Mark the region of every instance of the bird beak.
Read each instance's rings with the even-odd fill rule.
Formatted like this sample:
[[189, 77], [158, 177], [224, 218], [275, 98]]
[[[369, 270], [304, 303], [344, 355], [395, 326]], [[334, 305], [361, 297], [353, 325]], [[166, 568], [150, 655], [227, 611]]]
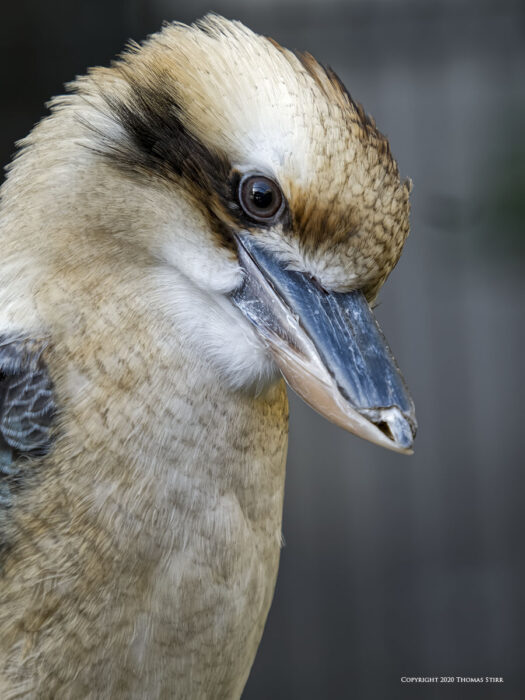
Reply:
[[325, 291], [306, 275], [286, 268], [274, 255], [257, 243], [250, 234], [236, 235], [240, 263], [245, 272], [243, 284], [232, 294], [232, 300], [252, 324], [271, 352], [286, 381], [306, 402], [327, 419], [355, 434], [394, 451], [410, 454], [417, 427], [413, 402], [393, 356], [362, 292], [334, 293]]

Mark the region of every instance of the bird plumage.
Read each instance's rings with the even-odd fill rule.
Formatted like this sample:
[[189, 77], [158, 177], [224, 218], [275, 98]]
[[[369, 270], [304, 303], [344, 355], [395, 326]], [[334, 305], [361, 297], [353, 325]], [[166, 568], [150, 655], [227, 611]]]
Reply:
[[[279, 556], [287, 433], [287, 404], [284, 385], [265, 343], [228, 299], [243, 279], [233, 232], [250, 231], [289, 268], [307, 272], [325, 289], [342, 292], [360, 287], [372, 299], [397, 260], [408, 231], [408, 185], [402, 182], [386, 140], [330, 71], [325, 71], [309, 56], [297, 56], [236, 23], [210, 16], [195, 26], [169, 25], [141, 46], [134, 45], [109, 68], [97, 68], [72, 83], [67, 94], [51, 101], [51, 113], [23, 141], [2, 188], [0, 235], [4, 256], [0, 264], [0, 336], [31, 346], [54, 402], [46, 410], [53, 448], [45, 455], [22, 454], [7, 442], [13, 464], [22, 465], [16, 480], [3, 474], [11, 500], [0, 516], [3, 537], [0, 624], [0, 697], [81, 697], [233, 698], [240, 696], [256, 651], [273, 594]], [[255, 170], [278, 181], [287, 203], [286, 216], [275, 226], [261, 228], [248, 219], [236, 197], [239, 178]]]

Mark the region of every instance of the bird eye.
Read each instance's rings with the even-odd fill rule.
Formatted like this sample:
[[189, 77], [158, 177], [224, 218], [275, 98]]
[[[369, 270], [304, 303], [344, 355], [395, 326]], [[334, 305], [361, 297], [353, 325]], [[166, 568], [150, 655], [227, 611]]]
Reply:
[[242, 208], [249, 217], [257, 221], [267, 221], [274, 218], [281, 211], [283, 203], [283, 197], [280, 189], [276, 183], [267, 177], [259, 175], [247, 175], [241, 181], [239, 185], [239, 201]]

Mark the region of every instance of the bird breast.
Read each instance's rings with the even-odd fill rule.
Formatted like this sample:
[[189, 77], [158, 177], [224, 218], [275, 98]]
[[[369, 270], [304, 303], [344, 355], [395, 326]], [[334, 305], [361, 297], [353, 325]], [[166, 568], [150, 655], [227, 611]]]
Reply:
[[[16, 509], [17, 532], [24, 532], [24, 541], [6, 560], [4, 582], [12, 601], [1, 607], [11, 617], [0, 622], [12, 649], [8, 682], [22, 683], [27, 674], [51, 691], [67, 687], [73, 697], [80, 697], [88, 687], [95, 697], [161, 697], [176, 686], [178, 697], [232, 697], [239, 696], [254, 658], [272, 598], [279, 558], [287, 431], [287, 400], [282, 380], [256, 396], [249, 392], [233, 391], [219, 381], [211, 366], [185, 345], [176, 326], [152, 309], [147, 291], [132, 295], [121, 278], [101, 270], [87, 287], [72, 280], [50, 281], [54, 298], [62, 283], [75, 291], [57, 307], [46, 300], [45, 288], [40, 289], [40, 313], [61, 314], [53, 326], [61, 329], [45, 350], [45, 361], [54, 380], [58, 412], [55, 448], [38, 467], [44, 479], [38, 487], [26, 489]], [[22, 580], [25, 584], [12, 591], [8, 583]], [[60, 638], [60, 659], [55, 653], [55, 639]], [[22, 651], [30, 644], [31, 655]]]

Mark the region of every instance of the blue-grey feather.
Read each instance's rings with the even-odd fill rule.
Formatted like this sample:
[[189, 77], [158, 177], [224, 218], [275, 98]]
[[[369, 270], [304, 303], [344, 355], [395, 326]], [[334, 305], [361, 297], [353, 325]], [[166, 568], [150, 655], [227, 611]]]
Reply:
[[51, 446], [51, 432], [55, 410], [53, 386], [45, 363], [42, 356], [45, 345], [41, 342], [34, 341], [17, 334], [17, 336], [0, 336], [0, 507], [10, 506], [13, 487], [20, 483], [28, 461], [46, 454]]

